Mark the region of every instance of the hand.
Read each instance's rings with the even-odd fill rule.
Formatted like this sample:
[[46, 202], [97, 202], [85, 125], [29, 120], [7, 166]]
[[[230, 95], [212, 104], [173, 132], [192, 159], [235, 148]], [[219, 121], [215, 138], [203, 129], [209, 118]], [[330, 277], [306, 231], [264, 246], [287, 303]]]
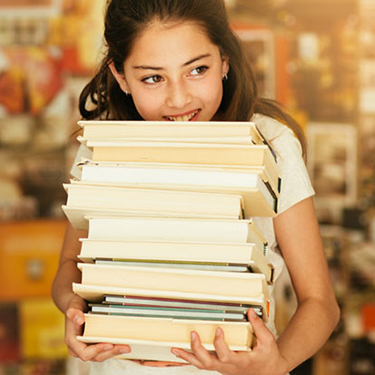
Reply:
[[69, 354], [84, 361], [96, 361], [100, 362], [120, 354], [129, 353], [130, 351], [130, 347], [126, 345], [115, 345], [108, 343], [90, 344], [88, 345], [76, 339], [76, 337], [83, 334], [83, 326], [85, 319], [83, 311], [85, 310], [86, 304], [84, 300], [78, 296], [74, 296], [66, 312], [65, 325], [65, 342], [68, 347]]
[[283, 375], [287, 373], [287, 362], [282, 356], [277, 346], [275, 339], [263, 322], [256, 314], [252, 308], [247, 312], [249, 321], [252, 325], [255, 334], [257, 338], [257, 343], [251, 352], [237, 352], [231, 351], [225, 342], [223, 330], [218, 327], [214, 341], [215, 354], [209, 353], [202, 345], [199, 336], [196, 332], [192, 332], [192, 339], [191, 344], [192, 354], [181, 349], [173, 348], [172, 352], [177, 356], [200, 369], [220, 372], [221, 374], [228, 375]]

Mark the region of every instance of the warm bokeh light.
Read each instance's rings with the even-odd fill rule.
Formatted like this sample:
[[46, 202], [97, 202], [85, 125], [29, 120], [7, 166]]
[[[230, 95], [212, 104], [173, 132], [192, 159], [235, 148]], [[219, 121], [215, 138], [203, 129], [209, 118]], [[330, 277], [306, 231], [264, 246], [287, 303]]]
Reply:
[[[298, 374], [325, 375], [373, 375], [375, 371], [374, 317], [375, 295], [375, 37], [375, 0], [225, 0], [233, 27], [242, 41], [259, 83], [260, 94], [279, 101], [302, 126], [308, 141], [307, 166], [316, 191], [315, 204], [336, 294], [342, 308], [342, 317], [339, 325], [326, 346]], [[66, 375], [65, 350], [62, 346], [63, 318], [52, 303], [49, 293], [54, 273], [57, 267], [65, 220], [61, 207], [67, 196], [61, 184], [69, 180], [69, 173], [77, 147], [76, 139], [79, 94], [99, 63], [104, 46], [102, 39], [104, 0], [0, 0], [0, 290], [0, 374], [7, 374], [5, 368], [16, 368], [22, 373]], [[277, 317], [278, 326], [283, 328], [295, 306], [287, 287], [281, 291], [284, 302]]]

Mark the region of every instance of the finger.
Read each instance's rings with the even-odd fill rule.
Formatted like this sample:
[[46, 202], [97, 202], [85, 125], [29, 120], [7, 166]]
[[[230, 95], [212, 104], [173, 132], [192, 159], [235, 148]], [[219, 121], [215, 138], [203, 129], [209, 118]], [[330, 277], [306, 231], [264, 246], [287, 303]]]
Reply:
[[87, 344], [77, 339], [77, 335], [78, 336], [82, 334], [82, 326], [77, 325], [72, 320], [67, 319], [66, 326], [66, 332], [65, 337], [66, 343], [69, 349], [77, 356], [84, 361], [92, 360], [93, 361], [102, 361], [109, 358], [130, 352], [130, 347], [127, 345], [114, 345], [109, 343]]
[[69, 348], [68, 349], [68, 353], [69, 355], [74, 357], [76, 358], [80, 357], [76, 354], [76, 352]]
[[172, 353], [178, 357], [186, 361], [200, 369], [206, 368], [204, 366], [197, 356], [198, 354], [200, 358], [204, 358], [207, 362], [209, 354], [206, 350], [202, 345], [199, 336], [196, 332], [191, 332], [191, 348], [192, 352], [188, 352], [182, 349], [172, 348]]
[[216, 354], [212, 354], [202, 345], [201, 340], [198, 333], [192, 330], [191, 335], [191, 348], [197, 360], [202, 364], [204, 368], [209, 370], [212, 369], [217, 368], [220, 364], [217, 358]]
[[69, 304], [69, 308], [72, 308], [77, 309], [81, 311], [86, 311], [87, 309], [87, 302], [82, 298], [77, 295], [74, 295]]
[[234, 355], [235, 353], [231, 351], [225, 341], [224, 332], [219, 326], [216, 330], [215, 334], [214, 345], [217, 356], [220, 362], [224, 363], [228, 363], [234, 360]]
[[77, 339], [77, 336], [81, 336], [83, 329], [82, 325], [79, 325], [74, 322], [74, 316], [72, 320], [68, 318], [67, 317], [65, 324], [65, 342], [70, 352], [70, 354], [76, 357], [80, 357], [80, 353], [81, 353], [86, 349], [87, 345]]
[[225, 336], [223, 331], [220, 327], [216, 331], [214, 343], [215, 348], [218, 359], [223, 365], [222, 369], [223, 368], [229, 371], [232, 370], [236, 372], [236, 368], [242, 368], [246, 368], [249, 366], [250, 358], [250, 351], [242, 351], [236, 352], [231, 350], [225, 341]]
[[254, 310], [255, 309], [249, 309], [247, 313], [249, 322], [251, 323], [254, 333], [257, 339], [256, 347], [262, 345], [269, 345], [272, 340], [274, 340], [274, 338], [272, 334], [268, 328], [267, 328], [262, 319], [258, 316]]
[[202, 364], [198, 361], [194, 354], [186, 351], [182, 349], [176, 348], [172, 348], [171, 352], [178, 358], [180, 358], [184, 360], [189, 364], [193, 365], [201, 369], [203, 368]]
[[86, 354], [91, 357], [90, 360], [93, 361], [101, 362], [113, 357], [120, 356], [118, 355], [130, 353], [131, 349], [128, 345], [117, 345], [107, 344], [103, 343], [103, 344], [90, 345], [86, 350], [91, 349], [92, 345], [95, 349], [93, 356], [91, 352]]

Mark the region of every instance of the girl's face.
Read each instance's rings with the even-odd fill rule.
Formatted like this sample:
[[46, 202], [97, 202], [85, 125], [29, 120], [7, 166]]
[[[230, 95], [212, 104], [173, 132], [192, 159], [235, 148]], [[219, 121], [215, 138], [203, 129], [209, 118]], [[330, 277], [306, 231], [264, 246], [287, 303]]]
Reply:
[[227, 58], [221, 56], [219, 48], [211, 42], [202, 28], [192, 22], [185, 22], [166, 25], [156, 21], [138, 37], [130, 54], [124, 64], [124, 74], [119, 74], [114, 68], [112, 63], [110, 67], [122, 90], [131, 94], [135, 105], [143, 120], [154, 121], [210, 121], [218, 110], [223, 95], [222, 78], [228, 71], [229, 67]]

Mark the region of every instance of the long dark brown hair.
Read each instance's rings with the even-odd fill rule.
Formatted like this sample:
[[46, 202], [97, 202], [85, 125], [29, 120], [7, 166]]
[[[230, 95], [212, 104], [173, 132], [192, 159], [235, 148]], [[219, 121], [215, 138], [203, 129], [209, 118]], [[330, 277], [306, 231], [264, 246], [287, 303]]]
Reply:
[[259, 97], [255, 77], [244, 52], [241, 42], [230, 27], [224, 2], [223, 0], [108, 0], [105, 17], [105, 30], [106, 54], [97, 73], [83, 90], [80, 96], [79, 107], [82, 117], [89, 120], [94, 119], [137, 120], [142, 119], [136, 109], [131, 96], [124, 93], [110, 71], [108, 66], [112, 61], [117, 71], [123, 73], [123, 64], [131, 52], [134, 43], [137, 37], [151, 23], [156, 20], [163, 22], [174, 21], [191, 21], [203, 27], [211, 41], [219, 48], [222, 55], [229, 58], [229, 71], [228, 78], [224, 83], [223, 97], [215, 119], [222, 121], [248, 121], [254, 113], [260, 113], [276, 119], [288, 125], [294, 132], [300, 141], [305, 152], [306, 143], [303, 131], [293, 118], [285, 112], [279, 104], [274, 101]]

